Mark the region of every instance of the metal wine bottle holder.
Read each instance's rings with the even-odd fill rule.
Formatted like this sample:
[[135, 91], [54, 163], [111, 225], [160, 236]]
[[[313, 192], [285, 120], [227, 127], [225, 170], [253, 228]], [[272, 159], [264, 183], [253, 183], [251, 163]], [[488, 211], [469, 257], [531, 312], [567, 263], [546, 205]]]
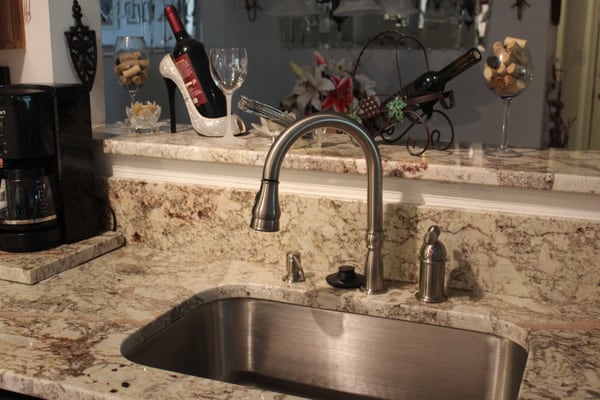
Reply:
[[[363, 124], [375, 137], [380, 136], [385, 143], [396, 143], [406, 137], [406, 148], [411, 155], [420, 156], [429, 149], [446, 150], [452, 146], [454, 139], [454, 127], [448, 115], [434, 106], [438, 101], [443, 109], [451, 109], [455, 104], [453, 91], [436, 91], [417, 97], [407, 98], [404, 92], [398, 56], [398, 45], [405, 40], [411, 40], [415, 42], [424, 55], [426, 70], [429, 71], [429, 63], [426, 51], [422, 43], [415, 37], [393, 30], [387, 30], [378, 33], [368, 39], [358, 56], [352, 72], [352, 79], [356, 75], [362, 56], [368, 47], [376, 40], [386, 35], [392, 35], [399, 36], [396, 42], [396, 55], [395, 59], [400, 89], [392, 95], [378, 94], [360, 99], [357, 109], [353, 110], [353, 114], [360, 118]], [[438, 114], [447, 125], [449, 130], [449, 142], [442, 142], [442, 132], [438, 129], [430, 129], [428, 123], [433, 114]], [[421, 128], [425, 135], [423, 148], [417, 148], [417, 140], [412, 136], [406, 136], [413, 129]], [[394, 110], [390, 110], [387, 105], [394, 101], [402, 105]]]

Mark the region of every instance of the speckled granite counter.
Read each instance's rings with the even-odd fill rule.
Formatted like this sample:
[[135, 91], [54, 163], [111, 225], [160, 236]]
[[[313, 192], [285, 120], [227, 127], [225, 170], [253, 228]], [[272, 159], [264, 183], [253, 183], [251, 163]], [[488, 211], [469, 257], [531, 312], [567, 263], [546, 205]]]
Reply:
[[[411, 156], [405, 147], [393, 145], [380, 145], [384, 175], [435, 181], [492, 185], [547, 190], [589, 193], [600, 193], [600, 151], [570, 151], [553, 149], [545, 150], [519, 149], [524, 157], [501, 159], [486, 156], [482, 145], [457, 146], [445, 151], [430, 150], [420, 157]], [[103, 151], [108, 154], [132, 155], [142, 157], [252, 165], [262, 166], [267, 151], [270, 145], [270, 138], [255, 136], [240, 137], [233, 143], [227, 143], [219, 138], [200, 137], [192, 130], [185, 130], [176, 134], [164, 133], [137, 137], [106, 134], [103, 129], [96, 129], [97, 138], [103, 137]], [[354, 145], [345, 135], [327, 134], [322, 140], [322, 147], [308, 146], [305, 142], [303, 148], [296, 147], [284, 160], [284, 168], [291, 168], [348, 173], [365, 173], [366, 165], [360, 148]]]
[[42, 251], [22, 253], [12, 253], [0, 251], [0, 279], [26, 284], [35, 284], [54, 275], [75, 267], [90, 260], [124, 245], [124, 239], [121, 233], [111, 231], [74, 243], [66, 244], [50, 249]]
[[120, 346], [123, 340], [138, 329], [179, 304], [193, 298], [196, 303], [227, 297], [252, 297], [443, 325], [496, 333], [511, 339], [530, 351], [520, 395], [520, 399], [595, 399], [600, 395], [600, 358], [600, 310], [594, 305], [585, 306], [541, 304], [514, 297], [490, 295], [475, 299], [465, 292], [452, 291], [449, 302], [438, 305], [421, 305], [414, 297], [416, 285], [394, 284], [384, 295], [366, 296], [358, 291], [340, 291], [327, 286], [323, 278], [328, 271], [312, 268], [306, 282], [291, 286], [281, 280], [281, 265], [262, 265], [240, 260], [224, 260], [221, 254], [204, 254], [200, 257], [181, 254], [163, 253], [145, 248], [132, 246], [123, 248], [32, 287], [24, 287], [0, 281], [2, 307], [0, 313], [0, 387], [52, 399], [285, 399], [292, 397], [135, 365], [120, 355]]
[[[383, 295], [366, 296], [359, 291], [340, 291], [327, 286], [324, 280], [337, 256], [358, 257], [364, 253], [364, 203], [282, 194], [282, 232], [272, 235], [249, 231], [247, 223], [254, 193], [246, 190], [117, 178], [107, 180], [107, 192], [128, 245], [31, 287], [0, 281], [0, 387], [50, 399], [288, 399], [292, 397], [135, 365], [119, 353], [123, 339], [183, 302], [201, 303], [224, 297], [254, 297], [494, 333], [522, 345], [529, 353], [519, 399], [600, 399], [600, 264], [597, 260], [600, 240], [600, 224], [596, 221], [485, 213], [392, 204], [386, 208], [386, 237], [384, 253], [389, 290]], [[480, 149], [456, 149], [449, 152], [428, 152], [424, 158], [410, 157], [403, 148], [382, 146], [386, 174], [416, 179], [574, 192], [590, 195], [600, 193], [599, 152], [528, 151], [528, 155], [517, 160], [487, 160]], [[103, 152], [112, 155], [254, 165], [261, 166], [270, 142], [267, 138], [247, 137], [231, 145], [188, 132], [133, 137], [109, 136], [102, 143]], [[415, 298], [415, 255], [427, 225], [440, 224], [450, 259], [447, 264], [450, 301], [437, 305], [421, 305]], [[362, 173], [366, 169], [359, 150], [335, 134], [320, 148], [298, 148], [286, 157], [287, 167], [335, 172]], [[291, 286], [281, 280], [284, 250], [302, 249], [308, 281]]]

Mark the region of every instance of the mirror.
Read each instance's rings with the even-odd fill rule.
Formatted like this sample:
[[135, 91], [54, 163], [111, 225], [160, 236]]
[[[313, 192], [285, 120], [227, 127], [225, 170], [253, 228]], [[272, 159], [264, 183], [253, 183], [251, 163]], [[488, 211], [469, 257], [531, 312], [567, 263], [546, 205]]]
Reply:
[[[299, 65], [312, 65], [314, 61], [313, 49], [282, 45], [281, 24], [285, 17], [267, 14], [265, 9], [270, 0], [225, 0], [217, 2], [210, 0], [191, 1], [195, 6], [195, 35], [208, 47], [242, 46], [248, 48], [249, 60], [249, 78], [238, 93], [276, 106], [294, 87], [295, 77], [289, 66], [292, 61]], [[557, 26], [552, 23], [551, 10], [557, 1], [550, 2], [529, 2], [530, 6], [522, 10], [520, 20], [513, 2], [493, 2], [492, 13], [487, 19], [485, 39], [490, 43], [507, 35], [517, 35], [529, 38], [536, 68], [536, 75], [530, 87], [516, 99], [511, 118], [513, 128], [522, 132], [509, 139], [510, 145], [535, 148], [546, 147], [549, 142], [549, 122], [547, 112], [547, 88], [551, 75], [551, 64], [555, 57]], [[447, 87], [455, 92], [457, 104], [449, 113], [457, 130], [455, 141], [496, 143], [502, 114], [496, 98], [483, 84], [481, 69], [475, 66], [451, 82]], [[365, 61], [359, 69], [376, 81], [379, 93], [395, 90], [398, 81], [394, 60], [394, 51], [383, 47], [370, 49], [364, 55]], [[123, 118], [123, 110], [127, 96], [115, 82], [109, 57], [105, 57], [105, 85], [107, 114], [106, 121], [110, 123]], [[407, 48], [399, 53], [403, 80], [409, 81], [423, 71], [422, 56]], [[428, 53], [431, 69], [439, 69], [462, 53], [457, 49], [430, 49]], [[157, 70], [143, 90], [147, 97], [160, 101], [166, 110], [166, 90]], [[322, 50], [324, 57], [355, 61], [361, 46], [357, 46], [332, 46]], [[104, 24], [103, 29], [103, 43], [112, 44], [116, 33], [116, 25]], [[167, 41], [164, 47], [154, 48], [153, 65], [157, 66], [161, 57], [173, 47]], [[566, 105], [574, 107], [577, 113], [575, 124], [582, 122], [581, 107], [565, 100]], [[180, 8], [190, 4], [187, 0], [152, 0], [153, 2], [172, 3], [181, 2]], [[293, 0], [294, 4], [306, 2], [321, 8], [316, 0]], [[583, 76], [577, 70], [570, 68], [569, 77]], [[155, 16], [158, 21], [163, 10], [155, 4]], [[128, 27], [127, 20], [121, 18], [119, 28]], [[124, 0], [101, 0], [123, 5]], [[573, 25], [581, 27], [581, 18], [576, 18]], [[436, 0], [428, 0], [428, 7], [434, 7]], [[178, 112], [179, 116], [187, 116], [182, 107]], [[571, 83], [565, 81], [564, 95]], [[583, 41], [569, 40], [569, 46]], [[259, 5], [261, 9], [251, 9], [252, 4]], [[568, 20], [562, 12], [561, 23]], [[565, 120], [570, 120], [573, 115], [565, 115]], [[129, 0], [139, 3], [150, 0]], [[276, 4], [285, 0], [273, 0]], [[587, 148], [582, 144], [576, 148]], [[372, 16], [362, 16], [366, 20]]]
[[[432, 67], [441, 67], [465, 51], [461, 48], [480, 42], [472, 24], [467, 28], [466, 18], [459, 16], [475, 12], [473, 7], [490, 4], [483, 0], [462, 1], [448, 0], [400, 0], [375, 2], [388, 10], [385, 14], [362, 13], [358, 16], [355, 11], [335, 15], [347, 3], [337, 0], [248, 0], [247, 4], [261, 6], [252, 13], [247, 11], [240, 0], [228, 0], [216, 3], [204, 0], [101, 0], [104, 53], [106, 57], [110, 56], [115, 38], [120, 34], [142, 34], [153, 51], [150, 63], [155, 72], [140, 91], [141, 98], [160, 101], [166, 114], [167, 107], [164, 85], [156, 68], [162, 56], [174, 46], [172, 35], [162, 16], [162, 10], [166, 4], [174, 4], [180, 11], [192, 9], [196, 15], [191, 20], [196, 23], [194, 36], [204, 42], [206, 47], [242, 45], [248, 48], [250, 59], [250, 78], [239, 93], [278, 106], [294, 87], [295, 78], [290, 68], [290, 62], [305, 65], [314, 63], [313, 50], [319, 48], [328, 59], [355, 61], [361, 46], [366, 43], [368, 37], [389, 28], [408, 30], [413, 29], [421, 39], [434, 45], [436, 49], [448, 45], [447, 52], [430, 57]], [[363, 66], [359, 72], [371, 76], [381, 93], [396, 91], [399, 83], [397, 69], [389, 56], [390, 50], [397, 43], [389, 42], [382, 36], [380, 41], [371, 44]], [[106, 103], [106, 121], [110, 123], [122, 120], [126, 99], [111, 73], [110, 59], [105, 58], [105, 92], [112, 101]], [[406, 47], [407, 54], [398, 55], [402, 62], [402, 80], [406, 83], [424, 71], [423, 56]], [[305, 6], [311, 10], [309, 15], [284, 15], [275, 5], [287, 11]], [[320, 32], [309, 40], [295, 40], [309, 26]], [[419, 14], [417, 6], [424, 6], [427, 12]], [[187, 112], [178, 112], [184, 123]], [[249, 115], [240, 115], [248, 122], [253, 121]], [[471, 11], [465, 11], [467, 3], [471, 4]], [[268, 79], [263, 75], [268, 70]], [[485, 25], [488, 19], [486, 11]]]
[[[374, 4], [370, 7], [364, 6], [369, 0], [261, 0], [254, 4], [255, 10], [250, 18], [257, 19], [260, 13], [279, 18], [281, 44], [282, 48], [348, 48], [359, 47], [372, 36], [384, 30], [395, 30], [416, 37], [429, 49], [465, 49], [478, 46], [483, 47], [490, 14], [490, 0], [370, 0]], [[194, 36], [196, 21], [196, 0], [100, 0], [100, 9], [104, 46], [111, 46], [118, 35], [135, 34], [144, 36], [148, 47], [169, 48], [175, 43], [161, 12], [166, 5], [173, 5], [179, 10], [189, 33]], [[397, 44], [382, 37], [374, 46], [392, 47]]]
[[196, 30], [196, 0], [100, 0], [100, 12], [102, 31], [102, 42], [105, 52], [111, 52], [117, 36], [122, 35], [138, 35], [143, 36], [148, 47], [163, 50], [174, 46], [175, 41], [167, 22], [163, 15], [163, 8], [168, 5], [173, 5], [178, 9], [188, 32], [193, 36]]
[[[467, 49], [473, 47], [484, 47], [488, 21], [491, 12], [489, 0], [379, 0], [308, 0], [304, 1], [290, 0], [262, 0], [259, 12], [280, 18], [280, 27], [281, 47], [286, 48], [322, 48], [359, 47], [371, 37], [382, 31], [395, 30], [416, 37], [429, 49]], [[383, 38], [373, 45], [380, 47], [393, 47], [397, 44]]]

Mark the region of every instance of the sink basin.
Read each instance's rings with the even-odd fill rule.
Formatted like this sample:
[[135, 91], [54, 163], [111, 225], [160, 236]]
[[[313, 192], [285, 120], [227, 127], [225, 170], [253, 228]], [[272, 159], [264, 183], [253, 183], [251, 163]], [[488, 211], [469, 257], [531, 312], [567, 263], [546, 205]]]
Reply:
[[314, 308], [271, 301], [246, 298], [229, 298], [200, 305], [160, 330], [154, 327], [165, 325], [156, 321], [127, 338], [121, 349], [124, 356], [132, 361], [146, 366], [315, 399], [478, 399], [516, 399], [528, 353], [521, 347], [507, 339], [489, 334], [404, 321]]

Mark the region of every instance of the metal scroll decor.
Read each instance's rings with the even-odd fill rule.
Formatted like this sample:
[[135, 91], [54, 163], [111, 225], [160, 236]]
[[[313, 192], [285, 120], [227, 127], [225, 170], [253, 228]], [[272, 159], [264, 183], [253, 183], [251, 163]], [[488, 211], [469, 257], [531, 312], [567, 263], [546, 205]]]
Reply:
[[88, 26], [82, 24], [82, 16], [81, 7], [77, 0], [74, 0], [72, 6], [72, 15], [75, 20], [75, 25], [71, 27], [65, 33], [68, 45], [69, 53], [76, 72], [83, 85], [91, 92], [95, 79], [97, 64], [97, 48], [95, 31], [90, 29]]
[[[398, 53], [398, 45], [405, 40], [414, 41], [423, 53], [426, 70], [429, 71], [429, 64], [426, 51], [422, 43], [416, 38], [394, 30], [385, 30], [371, 37], [362, 48], [355, 63], [352, 78], [356, 75], [362, 55], [372, 42], [381, 37], [392, 35], [396, 37], [396, 66], [400, 88], [397, 92], [391, 95], [379, 94], [360, 99], [357, 108], [350, 114], [365, 126], [374, 137], [380, 136], [385, 143], [397, 143], [404, 139], [407, 150], [411, 155], [420, 156], [430, 149], [441, 150], [446, 150], [452, 146], [454, 139], [454, 127], [448, 115], [437, 107], [438, 103], [444, 110], [452, 108], [455, 104], [454, 96], [452, 91], [437, 91], [428, 93], [419, 97], [407, 98], [402, 83]], [[435, 126], [445, 126], [445, 128], [430, 129], [429, 123], [434, 114], [438, 122]], [[408, 133], [414, 133], [418, 135], [418, 139]]]

